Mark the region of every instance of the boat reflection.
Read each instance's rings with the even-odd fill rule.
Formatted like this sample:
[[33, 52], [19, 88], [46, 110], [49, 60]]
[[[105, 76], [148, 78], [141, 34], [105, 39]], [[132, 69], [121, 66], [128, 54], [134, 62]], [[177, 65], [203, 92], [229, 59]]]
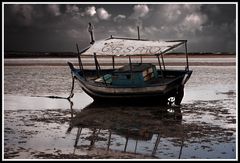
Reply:
[[[164, 107], [154, 106], [149, 107], [143, 106], [128, 106], [100, 104], [94, 102], [79, 112], [74, 112], [72, 108], [73, 104], [70, 100], [72, 114], [70, 124], [67, 133], [71, 132], [73, 128], [77, 128], [76, 138], [74, 145], [74, 150], [84, 148], [88, 150], [99, 149], [106, 151], [112, 151], [124, 153], [139, 154], [150, 156], [154, 158], [160, 158], [156, 152], [159, 150], [160, 138], [173, 138], [178, 141], [179, 149], [179, 154], [178, 158], [180, 158], [183, 145], [183, 140], [184, 136], [183, 127], [181, 123], [182, 119], [181, 111], [179, 106]], [[88, 141], [88, 144], [84, 143], [79, 143], [81, 139], [81, 142]], [[150, 150], [144, 151], [147, 148], [151, 148], [151, 152], [149, 153]], [[114, 141], [118, 141], [118, 143], [114, 143]], [[141, 146], [139, 150], [137, 146]], [[88, 131], [86, 134], [86, 128]], [[145, 144], [148, 147], [144, 147]]]

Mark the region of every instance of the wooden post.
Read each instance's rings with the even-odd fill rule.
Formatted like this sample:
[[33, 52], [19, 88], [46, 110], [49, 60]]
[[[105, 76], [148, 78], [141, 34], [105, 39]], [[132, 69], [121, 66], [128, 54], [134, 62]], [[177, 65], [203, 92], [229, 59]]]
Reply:
[[112, 57], [113, 69], [115, 69], [115, 59], [113, 55]]
[[73, 118], [73, 102], [70, 100], [68, 100], [70, 103], [71, 116], [71, 121]]
[[159, 65], [162, 77], [164, 79], [163, 71], [162, 70], [161, 63], [159, 57], [159, 55], [157, 55]]
[[129, 56], [130, 69], [131, 73], [132, 71], [132, 66], [131, 57]]
[[[72, 75], [72, 86], [70, 94], [67, 98], [70, 103], [71, 103], [73, 102], [69, 99], [72, 98], [74, 96], [73, 89], [74, 91], [74, 86], [75, 76], [74, 78], [73, 74]], [[71, 74], [72, 73], [73, 73], [72, 71]], [[71, 108], [72, 108], [72, 107], [71, 106]]]
[[134, 152], [136, 153], [137, 148], [138, 140], [136, 140], [135, 148]]
[[164, 64], [163, 54], [161, 54], [161, 57], [163, 65], [164, 70], [165, 72], [165, 62]]
[[[98, 79], [100, 77], [100, 73], [101, 69], [96, 57], [96, 53], [94, 53], [95, 66], [96, 66], [97, 75]], [[104, 77], [104, 74], [102, 77], [105, 84], [107, 85], [107, 83]]]
[[179, 157], [178, 157], [180, 160], [181, 156], [184, 143], [183, 137], [182, 136], [181, 145], [180, 152], [179, 153]]
[[81, 127], [78, 127], [78, 129], [75, 142], [74, 147], [76, 147], [80, 137], [82, 129]]
[[124, 152], [126, 152], [126, 150], [128, 142], [128, 135], [126, 138], [125, 148], [124, 146]]
[[188, 72], [189, 68], [188, 58], [187, 45], [187, 39], [185, 42], [185, 52], [187, 65], [186, 69]]
[[76, 45], [77, 50], [78, 54], [77, 58], [78, 56], [79, 67], [81, 71], [83, 68], [82, 62], [80, 57], [78, 44], [76, 44]]
[[129, 56], [130, 69], [131, 79], [132, 81], [132, 74], [133, 76], [132, 70], [132, 66], [131, 57]]
[[97, 73], [97, 77], [100, 77], [99, 70], [98, 62], [96, 57], [96, 53], [94, 53], [95, 66], [96, 68]]
[[107, 149], [108, 151], [111, 143], [111, 137], [112, 131], [110, 129], [109, 133], [108, 142]]
[[155, 145], [153, 150], [152, 155], [155, 155], [157, 148], [160, 142], [160, 134], [158, 132], [158, 136], [156, 140]]
[[79, 50], [78, 44], [76, 44], [77, 51], [78, 53], [78, 57], [79, 67], [83, 74], [84, 79], [86, 80], [86, 78], [84, 72], [83, 66], [80, 55]]

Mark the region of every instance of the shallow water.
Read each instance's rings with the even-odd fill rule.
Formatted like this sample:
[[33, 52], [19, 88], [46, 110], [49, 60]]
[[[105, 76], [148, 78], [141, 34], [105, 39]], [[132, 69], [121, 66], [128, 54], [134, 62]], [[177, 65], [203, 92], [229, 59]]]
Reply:
[[[219, 66], [215, 67], [211, 66], [205, 67], [192, 67], [193, 73], [190, 79], [185, 86], [185, 94], [180, 108], [182, 119], [176, 118], [180, 116], [173, 108], [167, 108], [169, 112], [162, 112], [162, 108], [157, 106], [151, 107], [141, 106], [135, 107], [131, 106], [101, 106], [94, 104], [92, 99], [83, 92], [77, 84], [75, 87], [72, 103], [65, 99], [55, 98], [46, 98], [49, 96], [68, 97], [71, 87], [71, 77], [69, 68], [62, 66], [5, 66], [4, 72], [4, 158], [9, 159], [27, 159], [32, 158], [36, 159], [65, 158], [71, 159], [106, 158], [124, 158], [177, 159], [236, 159], [236, 66], [231, 66], [223, 67]], [[81, 134], [77, 138], [77, 132], [81, 130]], [[76, 137], [78, 141], [76, 144]]]
[[[58, 63], [63, 64], [67, 64], [66, 61], [71, 61], [69, 62], [77, 63], [77, 62], [76, 58], [20, 58], [16, 59], [8, 58], [4, 60], [5, 65], [6, 64], [26, 64], [30, 63], [41, 64], [47, 63], [51, 64]], [[214, 62], [214, 63], [218, 62], [221, 63], [219, 62], [227, 63], [225, 62], [231, 63], [232, 61], [232, 63], [236, 62], [236, 58], [235, 57], [219, 58], [221, 57], [215, 58], [195, 58], [191, 57], [193, 58], [189, 58], [189, 62], [202, 62], [200, 63], [207, 62]], [[166, 58], [163, 60], [167, 63], [168, 62], [186, 62], [186, 61], [185, 57], [181, 58]], [[106, 58], [98, 58], [99, 63], [107, 63], [111, 64], [112, 62], [112, 58], [108, 58], [104, 57]], [[123, 58], [122, 57], [118, 58], [116, 56], [115, 61], [117, 63], [124, 63], [128, 62], [129, 59], [127, 57]], [[155, 57], [146, 57], [148, 58], [143, 58], [143, 61], [146, 62], [152, 63], [157, 62], [157, 61]], [[82, 59], [83, 63], [94, 63], [94, 59], [89, 57], [85, 58], [83, 57]], [[136, 62], [140, 62], [141, 61], [140, 57], [134, 57], [136, 58], [132, 58], [132, 61]]]

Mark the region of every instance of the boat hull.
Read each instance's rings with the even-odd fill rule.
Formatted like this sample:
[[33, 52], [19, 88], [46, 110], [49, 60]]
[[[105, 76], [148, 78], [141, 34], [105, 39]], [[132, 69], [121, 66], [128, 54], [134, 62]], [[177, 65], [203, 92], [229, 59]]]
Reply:
[[[75, 69], [72, 73], [74, 77], [78, 82], [85, 93], [86, 93], [90, 96], [96, 101], [104, 103], [121, 103], [123, 102], [128, 105], [131, 104], [155, 104], [157, 103], [161, 105], [165, 105], [169, 103], [169, 98], [174, 96], [176, 100], [175, 104], [179, 105], [183, 97], [184, 91], [184, 85], [190, 77], [192, 72], [191, 71], [187, 71], [174, 79], [174, 80], [165, 84], [157, 84], [153, 85], [136, 87], [137, 86], [127, 87], [123, 87], [108, 85], [101, 84], [97, 84], [91, 81], [86, 80], [79, 70]], [[85, 70], [85, 76], [89, 72]]]

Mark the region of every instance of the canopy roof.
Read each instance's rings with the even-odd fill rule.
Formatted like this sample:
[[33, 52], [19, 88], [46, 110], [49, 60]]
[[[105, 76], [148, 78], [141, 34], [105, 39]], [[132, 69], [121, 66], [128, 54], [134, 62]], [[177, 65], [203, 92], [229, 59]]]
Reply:
[[98, 55], [110, 55], [115, 56], [140, 55], [157, 55], [162, 54], [177, 47], [186, 42], [186, 40], [163, 41], [157, 41], [139, 40], [135, 39], [115, 38], [109, 38], [109, 39], [97, 41], [86, 50], [85, 49], [81, 55], [94, 55], [95, 52], [97, 56]]

